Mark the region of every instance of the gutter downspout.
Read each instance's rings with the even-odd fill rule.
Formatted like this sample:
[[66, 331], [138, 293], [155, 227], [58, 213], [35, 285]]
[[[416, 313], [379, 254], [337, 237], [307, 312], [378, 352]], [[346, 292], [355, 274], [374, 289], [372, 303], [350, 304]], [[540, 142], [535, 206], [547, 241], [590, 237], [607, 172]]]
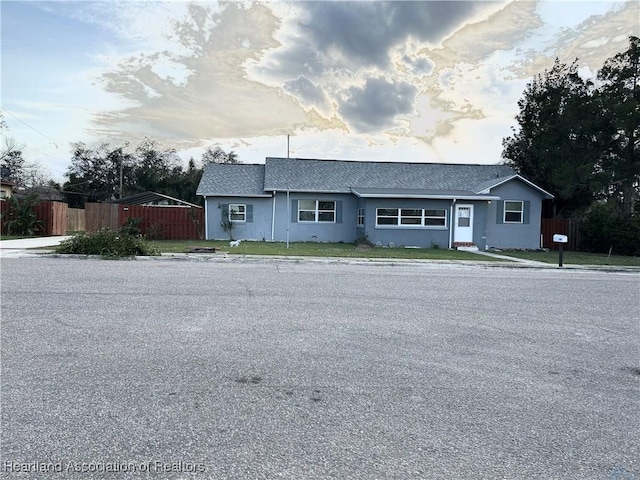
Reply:
[[454, 198], [451, 205], [450, 210], [450, 226], [449, 245], [449, 249], [452, 249], [453, 245], [453, 239], [455, 222], [454, 215], [454, 207], [456, 203], [456, 199]]
[[273, 192], [272, 211], [272, 215], [271, 236], [271, 241], [274, 241], [275, 237], [275, 225], [276, 205], [276, 191]]
[[209, 240], [208, 229], [208, 210], [207, 206], [208, 202], [207, 196], [204, 196], [204, 214], [205, 226], [204, 224], [205, 230], [205, 240]]

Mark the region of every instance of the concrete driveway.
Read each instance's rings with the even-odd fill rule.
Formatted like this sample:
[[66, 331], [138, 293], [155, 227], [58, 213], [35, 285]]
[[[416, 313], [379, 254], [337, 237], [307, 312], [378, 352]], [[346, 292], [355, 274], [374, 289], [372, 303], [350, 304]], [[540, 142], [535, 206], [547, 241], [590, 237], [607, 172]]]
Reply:
[[39, 237], [9, 240], [0, 240], [0, 257], [9, 257], [18, 256], [25, 253], [26, 250], [47, 247], [54, 247], [64, 240], [71, 237], [69, 236], [51, 236], [47, 237]]
[[638, 296], [638, 274], [431, 264], [411, 265], [360, 265], [252, 260], [248, 262], [114, 261], [38, 258], [6, 258], [2, 260], [2, 433], [0, 446], [3, 478], [401, 479], [495, 479], [556, 478], [569, 479], [640, 478], [640, 436]]

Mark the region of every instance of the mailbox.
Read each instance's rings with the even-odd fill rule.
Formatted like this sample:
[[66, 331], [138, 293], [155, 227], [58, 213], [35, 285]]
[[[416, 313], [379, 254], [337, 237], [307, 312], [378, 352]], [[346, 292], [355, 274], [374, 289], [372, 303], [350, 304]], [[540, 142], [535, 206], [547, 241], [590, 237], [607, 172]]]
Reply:
[[559, 267], [563, 267], [563, 244], [569, 243], [568, 242], [568, 238], [566, 235], [558, 234], [554, 234], [553, 237], [553, 242], [558, 243], [559, 245]]
[[553, 237], [553, 242], [558, 243], [568, 243], [568, 237], [565, 235], [558, 234], [554, 234]]

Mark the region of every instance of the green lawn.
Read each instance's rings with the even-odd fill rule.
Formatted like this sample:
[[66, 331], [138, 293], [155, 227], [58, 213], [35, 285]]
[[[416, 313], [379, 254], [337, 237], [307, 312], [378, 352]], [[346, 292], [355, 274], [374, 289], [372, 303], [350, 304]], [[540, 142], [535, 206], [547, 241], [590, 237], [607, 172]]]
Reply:
[[204, 247], [212, 247], [230, 254], [253, 255], [315, 256], [320, 257], [380, 258], [417, 259], [454, 260], [495, 261], [495, 259], [467, 252], [443, 249], [388, 248], [376, 247], [370, 250], [357, 250], [353, 244], [338, 243], [292, 242], [287, 250], [284, 242], [241, 242], [240, 246], [231, 248], [228, 241], [174, 241], [166, 240], [152, 242], [164, 253], [187, 253], [191, 248]]
[[10, 235], [4, 235], [0, 236], [0, 241], [9, 240], [13, 240], [31, 238], [38, 238], [38, 236], [28, 236]]
[[[563, 264], [568, 265], [572, 264], [581, 265], [640, 266], [640, 257], [608, 255], [604, 254], [581, 252], [565, 251], [563, 254]], [[554, 264], [558, 264], [560, 254], [556, 251], [543, 252], [533, 251], [530, 252], [510, 251], [499, 252], [503, 255]]]

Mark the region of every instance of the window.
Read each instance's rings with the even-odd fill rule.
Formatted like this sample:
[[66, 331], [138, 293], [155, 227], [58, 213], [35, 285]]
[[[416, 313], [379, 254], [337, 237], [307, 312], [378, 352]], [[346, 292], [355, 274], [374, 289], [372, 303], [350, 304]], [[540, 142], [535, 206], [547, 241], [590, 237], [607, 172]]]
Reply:
[[401, 209], [400, 224], [403, 225], [422, 225], [422, 209]]
[[523, 213], [524, 201], [504, 201], [504, 223], [523, 223]]
[[399, 220], [398, 209], [377, 208], [376, 213], [376, 225], [399, 225]]
[[232, 222], [246, 222], [246, 205], [242, 204], [229, 204], [229, 220]]
[[427, 226], [442, 227], [446, 227], [446, 209], [424, 209], [424, 225]]
[[467, 206], [458, 206], [456, 210], [457, 210], [457, 227], [469, 227], [471, 224], [471, 207]]
[[365, 222], [365, 209], [363, 208], [359, 208], [357, 211], [357, 226], [364, 226]]
[[336, 214], [336, 201], [305, 200], [298, 200], [298, 222], [324, 222], [331, 223], [335, 222]]
[[376, 226], [393, 226], [416, 227], [446, 227], [446, 209], [416, 209], [378, 208], [376, 211]]

